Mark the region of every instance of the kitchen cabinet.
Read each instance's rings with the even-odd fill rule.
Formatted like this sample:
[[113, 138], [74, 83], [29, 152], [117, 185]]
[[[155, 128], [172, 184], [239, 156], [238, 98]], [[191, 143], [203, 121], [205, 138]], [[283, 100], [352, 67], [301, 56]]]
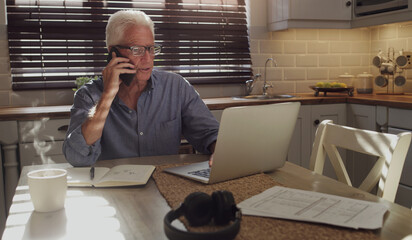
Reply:
[[[401, 177], [395, 202], [404, 206], [408, 208], [412, 208], [412, 177], [411, 173], [412, 167], [412, 145], [411, 145], [407, 154], [404, 165], [403, 170]], [[412, 132], [412, 110], [401, 109], [393, 108], [388, 108], [388, 132], [391, 133], [396, 134], [407, 131]]]
[[[377, 157], [372, 156], [360, 153], [347, 150], [346, 153], [346, 167], [353, 186], [358, 187], [366, 177], [370, 170], [374, 165], [377, 159]], [[347, 106], [347, 125], [356, 128], [375, 131], [379, 131], [377, 124], [376, 115], [376, 106], [371, 105], [349, 104]]]
[[309, 168], [309, 162], [312, 145], [311, 144], [311, 124], [310, 119], [311, 109], [311, 105], [301, 105], [300, 111], [298, 117], [293, 135], [291, 141], [288, 153], [287, 160], [288, 161], [303, 167]]
[[337, 0], [333, 1], [327, 0], [307, 0], [303, 1], [299, 0], [267, 0], [268, 18], [268, 30], [273, 31], [282, 30], [290, 28], [351, 28], [352, 4], [352, 0]]
[[18, 121], [19, 140], [20, 167], [31, 165], [35, 165], [49, 163], [63, 163], [67, 162], [62, 152], [62, 147], [68, 127], [70, 119], [52, 119], [44, 118], [39, 120], [25, 121]]
[[17, 145], [18, 141], [17, 126], [17, 121], [0, 121], [0, 144], [1, 148], [0, 155], [0, 160], [1, 164], [0, 171], [0, 233], [2, 233], [5, 222], [6, 216], [12, 200], [18, 181], [19, 172], [18, 168]]

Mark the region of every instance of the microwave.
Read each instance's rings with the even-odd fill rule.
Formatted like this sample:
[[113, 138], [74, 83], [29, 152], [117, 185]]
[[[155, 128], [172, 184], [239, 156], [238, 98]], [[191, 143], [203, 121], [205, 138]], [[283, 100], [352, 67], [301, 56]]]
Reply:
[[354, 7], [354, 13], [356, 17], [372, 15], [381, 13], [397, 11], [398, 10], [407, 9], [408, 7], [408, 0], [354, 0], [355, 3], [353, 7]]

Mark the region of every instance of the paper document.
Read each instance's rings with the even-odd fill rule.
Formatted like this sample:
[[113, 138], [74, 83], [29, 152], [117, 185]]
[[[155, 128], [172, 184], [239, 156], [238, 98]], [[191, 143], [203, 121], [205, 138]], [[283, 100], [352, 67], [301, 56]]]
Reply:
[[376, 229], [381, 228], [383, 224], [383, 217], [388, 208], [384, 205], [380, 203], [358, 200], [332, 195], [308, 191], [294, 189], [276, 186], [250, 198], [238, 204], [238, 207], [241, 208], [243, 215], [248, 215], [278, 218], [293, 220], [322, 223], [351, 228]]

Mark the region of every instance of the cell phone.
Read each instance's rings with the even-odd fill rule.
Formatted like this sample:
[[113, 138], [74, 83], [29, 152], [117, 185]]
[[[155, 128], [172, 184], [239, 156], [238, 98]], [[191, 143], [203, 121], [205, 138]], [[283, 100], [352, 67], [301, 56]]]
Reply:
[[[134, 78], [136, 74], [132, 74], [126, 73], [124, 74], [120, 74], [119, 77], [122, 81], [122, 82], [128, 86], [130, 85], [130, 84]], [[112, 54], [113, 52], [115, 53], [117, 57], [125, 57], [123, 56], [122, 56], [116, 47], [112, 47], [109, 53], [107, 58], [107, 62], [110, 62], [112, 58]], [[129, 68], [127, 69], [132, 69], [130, 68]]]

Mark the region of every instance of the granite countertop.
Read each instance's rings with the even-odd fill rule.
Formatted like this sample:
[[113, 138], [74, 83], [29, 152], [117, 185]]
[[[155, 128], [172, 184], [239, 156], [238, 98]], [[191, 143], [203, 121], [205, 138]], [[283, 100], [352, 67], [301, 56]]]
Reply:
[[[347, 103], [370, 105], [375, 105], [407, 109], [412, 109], [412, 94], [396, 95], [361, 94], [356, 94], [351, 97], [346, 94], [338, 93], [332, 94], [328, 93], [328, 96], [316, 96], [312, 93], [304, 93], [300, 94], [292, 94], [297, 96], [293, 98], [261, 100], [247, 99], [236, 100], [231, 97], [213, 98], [209, 98], [203, 99], [211, 111], [212, 110], [222, 110], [228, 107], [265, 104], [281, 102], [299, 101], [303, 105], [324, 104]], [[46, 117], [53, 118], [69, 118], [71, 105], [62, 105], [60, 106], [23, 107], [14, 107], [0, 108], [0, 121], [15, 120], [32, 120]]]

